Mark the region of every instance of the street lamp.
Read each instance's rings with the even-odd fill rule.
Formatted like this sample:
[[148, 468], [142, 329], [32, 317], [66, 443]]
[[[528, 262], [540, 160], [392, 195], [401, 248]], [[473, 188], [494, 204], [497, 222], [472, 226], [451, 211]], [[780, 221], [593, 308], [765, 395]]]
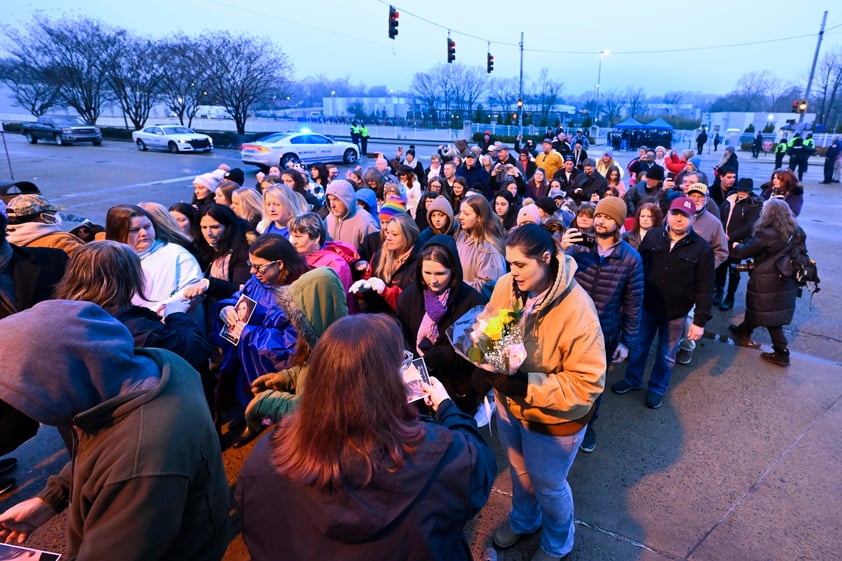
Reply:
[[603, 58], [604, 56], [608, 56], [611, 52], [608, 50], [604, 50], [599, 53], [599, 57], [598, 76], [595, 88], [594, 113], [594, 124], [598, 123], [599, 115], [599, 106], [598, 104], [600, 88], [601, 76], [601, 70]]

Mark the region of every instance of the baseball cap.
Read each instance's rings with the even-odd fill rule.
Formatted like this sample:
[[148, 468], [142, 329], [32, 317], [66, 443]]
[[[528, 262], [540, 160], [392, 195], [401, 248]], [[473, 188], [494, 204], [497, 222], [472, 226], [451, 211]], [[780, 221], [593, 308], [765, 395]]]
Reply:
[[696, 209], [694, 202], [690, 198], [686, 197], [679, 197], [672, 202], [669, 209], [670, 212], [676, 211], [684, 214], [689, 217], [695, 215]]
[[15, 197], [8, 202], [6, 211], [8, 218], [12, 221], [40, 214], [46, 212], [54, 212], [60, 210], [58, 207], [48, 202], [43, 196], [36, 194], [22, 194]]
[[707, 196], [708, 192], [708, 186], [703, 183], [694, 183], [689, 186], [687, 193], [697, 192]]

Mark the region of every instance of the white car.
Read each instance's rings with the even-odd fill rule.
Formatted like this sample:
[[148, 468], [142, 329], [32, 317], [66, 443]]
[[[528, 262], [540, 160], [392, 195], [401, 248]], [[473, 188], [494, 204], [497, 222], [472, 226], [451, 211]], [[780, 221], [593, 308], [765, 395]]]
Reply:
[[156, 149], [167, 150], [172, 153], [204, 151], [213, 151], [213, 141], [210, 136], [196, 132], [189, 128], [181, 125], [154, 125], [132, 132], [132, 139], [139, 151], [146, 151], [150, 149]]
[[359, 154], [357, 146], [349, 142], [337, 141], [323, 135], [310, 132], [304, 131], [272, 134], [250, 143], [246, 143], [241, 146], [241, 159], [244, 164], [256, 165], [264, 169], [274, 166], [278, 166], [282, 169], [286, 169], [290, 163], [341, 162], [348, 164], [353, 164], [358, 160]]

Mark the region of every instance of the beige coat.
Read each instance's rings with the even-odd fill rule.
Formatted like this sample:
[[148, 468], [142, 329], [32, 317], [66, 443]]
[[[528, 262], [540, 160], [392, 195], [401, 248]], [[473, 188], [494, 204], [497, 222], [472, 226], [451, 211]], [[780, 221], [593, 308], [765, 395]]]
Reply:
[[[528, 387], [526, 397], [507, 397], [497, 392], [497, 400], [501, 399], [513, 416], [523, 421], [548, 425], [555, 425], [580, 419], [588, 414], [597, 398], [604, 390], [606, 365], [604, 342], [597, 312], [590, 298], [574, 279], [576, 264], [572, 257], [560, 252], [556, 255], [560, 262], [559, 273], [547, 297], [525, 319], [523, 324], [524, 342], [528, 355], [520, 370], [528, 373]], [[507, 274], [499, 279], [485, 311], [494, 313], [501, 308], [514, 309], [515, 298], [512, 274]]]

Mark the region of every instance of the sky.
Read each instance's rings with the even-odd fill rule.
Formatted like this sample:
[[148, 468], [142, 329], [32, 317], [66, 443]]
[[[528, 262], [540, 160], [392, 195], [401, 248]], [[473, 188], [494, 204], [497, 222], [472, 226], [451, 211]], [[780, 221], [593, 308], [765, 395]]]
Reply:
[[273, 2], [244, 2], [237, 0], [145, 0], [141, 3], [94, 0], [17, 0], [5, 3], [1, 22], [15, 27], [28, 24], [37, 11], [55, 20], [65, 15], [90, 17], [158, 39], [177, 32], [197, 34], [205, 30], [270, 36], [292, 60], [295, 80], [322, 73], [330, 78], [349, 77], [353, 84], [384, 85], [395, 91], [407, 91], [413, 75], [445, 62], [447, 31], [456, 43], [457, 62], [485, 68], [487, 51], [495, 57], [494, 77], [515, 77], [519, 74], [520, 34], [524, 32], [524, 80], [527, 85], [546, 67], [551, 78], [564, 83], [563, 95], [594, 91], [600, 69], [600, 51], [609, 51], [601, 63], [600, 92], [605, 93], [641, 86], [649, 96], [675, 90], [723, 94], [733, 89], [742, 73], [765, 70], [782, 80], [805, 87], [824, 10], [829, 10], [821, 53], [842, 48], [842, 3], [838, 0], [722, 0], [703, 6], [706, 2], [642, 2], [630, 0], [604, 0], [596, 2], [532, 2], [413, 0], [392, 3], [399, 11], [399, 35], [394, 41], [387, 37], [389, 3], [378, 0], [277, 0]]

